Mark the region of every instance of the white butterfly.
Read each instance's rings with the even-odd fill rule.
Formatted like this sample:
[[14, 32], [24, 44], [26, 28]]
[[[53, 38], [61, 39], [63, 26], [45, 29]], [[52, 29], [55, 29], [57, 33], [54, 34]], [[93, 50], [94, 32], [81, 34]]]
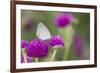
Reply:
[[46, 40], [51, 38], [51, 35], [48, 29], [43, 23], [39, 23], [37, 27], [37, 30], [36, 34], [39, 39]]

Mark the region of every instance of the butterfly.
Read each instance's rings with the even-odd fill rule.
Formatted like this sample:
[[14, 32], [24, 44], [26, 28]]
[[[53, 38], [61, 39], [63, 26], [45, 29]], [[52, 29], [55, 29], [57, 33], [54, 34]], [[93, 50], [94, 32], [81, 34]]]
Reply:
[[37, 31], [36, 34], [39, 39], [46, 40], [51, 38], [51, 36], [50, 32], [46, 26], [42, 23], [39, 23], [37, 27]]

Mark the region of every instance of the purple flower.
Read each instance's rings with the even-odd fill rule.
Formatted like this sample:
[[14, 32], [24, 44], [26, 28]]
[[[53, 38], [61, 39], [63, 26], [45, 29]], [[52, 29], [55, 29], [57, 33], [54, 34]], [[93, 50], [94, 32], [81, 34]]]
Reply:
[[[27, 57], [27, 61], [28, 63], [31, 62], [32, 58], [28, 56]], [[21, 56], [21, 63], [24, 63], [24, 59], [22, 55]]]
[[50, 40], [50, 45], [54, 47], [57, 46], [63, 46], [64, 48], [64, 42], [63, 38], [59, 35], [54, 35]]
[[29, 57], [40, 58], [46, 56], [48, 53], [48, 44], [44, 41], [40, 39], [33, 39], [30, 43], [27, 50], [27, 54]]
[[22, 40], [21, 43], [21, 48], [27, 48], [28, 44], [28, 41], [24, 40]]
[[25, 23], [24, 27], [26, 27], [24, 28], [28, 30], [32, 28], [33, 24], [33, 20], [31, 19], [26, 22], [28, 23]]
[[28, 30], [32, 29], [34, 22], [34, 17], [33, 17], [29, 15], [25, 14], [23, 15], [22, 13], [22, 19], [21, 17], [22, 21], [21, 24], [22, 22], [22, 26], [25, 31], [30, 31]]
[[79, 35], [75, 34], [73, 40], [73, 47], [75, 48], [75, 52], [78, 56], [82, 56], [83, 52], [83, 44], [82, 40]]
[[56, 15], [55, 20], [55, 24], [59, 27], [65, 27], [69, 25], [72, 20], [73, 16], [69, 13], [58, 13], [60, 14]]

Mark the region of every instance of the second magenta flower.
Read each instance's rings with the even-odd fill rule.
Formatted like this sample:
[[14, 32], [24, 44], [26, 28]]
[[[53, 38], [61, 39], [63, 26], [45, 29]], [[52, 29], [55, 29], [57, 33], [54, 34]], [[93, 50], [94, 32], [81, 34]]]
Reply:
[[54, 35], [50, 40], [50, 45], [54, 47], [56, 46], [60, 46], [64, 47], [64, 42], [63, 38], [59, 35]]

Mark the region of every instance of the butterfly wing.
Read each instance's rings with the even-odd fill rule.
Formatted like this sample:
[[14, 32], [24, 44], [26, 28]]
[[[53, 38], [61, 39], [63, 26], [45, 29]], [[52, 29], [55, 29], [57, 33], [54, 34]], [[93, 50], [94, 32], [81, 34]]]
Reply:
[[48, 29], [43, 23], [39, 23], [37, 27], [37, 30], [36, 34], [39, 39], [46, 40], [51, 38], [51, 35]]

